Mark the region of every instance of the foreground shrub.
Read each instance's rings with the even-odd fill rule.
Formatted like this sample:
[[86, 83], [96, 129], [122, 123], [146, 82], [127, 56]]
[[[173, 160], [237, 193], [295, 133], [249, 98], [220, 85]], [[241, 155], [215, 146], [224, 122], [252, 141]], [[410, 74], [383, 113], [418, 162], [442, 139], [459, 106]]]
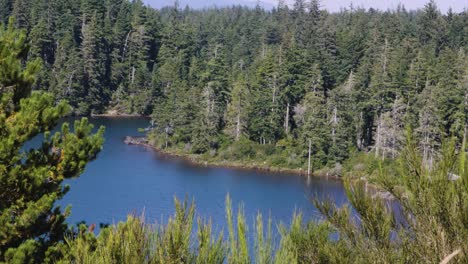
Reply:
[[[235, 218], [229, 196], [226, 200], [227, 240], [222, 233], [215, 235], [209, 222], [198, 219], [196, 234], [192, 230], [195, 213], [194, 204], [176, 202], [176, 212], [166, 225], [149, 226], [142, 219], [130, 216], [126, 222], [104, 229], [96, 238], [92, 233], [83, 231], [67, 240], [68, 249], [63, 263], [234, 263], [374, 263], [438, 263], [444, 260], [451, 263], [467, 263], [468, 219], [468, 197], [467, 165], [464, 151], [457, 151], [454, 143], [447, 143], [437, 164], [433, 169], [427, 169], [421, 158], [411, 137], [407, 138], [407, 147], [400, 160], [397, 174], [388, 173], [381, 167], [377, 181], [381, 188], [393, 196], [396, 201], [388, 201], [365, 191], [364, 182], [345, 177], [345, 187], [350, 204], [342, 208], [337, 208], [332, 201], [312, 201], [326, 219], [320, 223], [310, 222], [304, 225], [301, 214], [294, 215], [291, 226], [278, 225], [279, 241], [273, 241], [272, 236], [271, 220], [265, 225], [261, 215], [257, 216], [255, 228], [249, 229], [241, 206]], [[252, 237], [248, 232], [254, 232]]]

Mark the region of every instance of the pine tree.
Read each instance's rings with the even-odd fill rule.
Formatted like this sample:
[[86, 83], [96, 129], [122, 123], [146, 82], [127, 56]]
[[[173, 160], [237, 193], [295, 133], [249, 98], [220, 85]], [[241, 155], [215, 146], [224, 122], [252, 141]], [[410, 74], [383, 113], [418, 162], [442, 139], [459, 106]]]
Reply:
[[235, 82], [231, 91], [230, 102], [227, 109], [227, 122], [226, 131], [228, 135], [229, 135], [237, 141], [246, 133], [248, 113], [249, 103], [249, 92], [245, 78], [241, 75], [236, 82]]
[[16, 18], [15, 21], [15, 25], [20, 28], [23, 28], [29, 31], [32, 25], [31, 17], [31, 13], [32, 1], [30, 0], [14, 0], [13, 5], [12, 15]]
[[299, 131], [298, 133], [299, 141], [303, 147], [304, 153], [312, 156], [312, 167], [315, 168], [322, 166], [326, 161], [326, 157], [329, 146], [329, 140], [333, 138], [330, 128], [334, 125], [327, 121], [327, 104], [325, 96], [323, 92], [323, 80], [321, 74], [317, 71], [318, 67], [316, 64], [312, 69], [312, 74], [308, 90], [302, 101], [294, 107], [294, 119]]
[[355, 84], [354, 74], [352, 71], [347, 81], [341, 86], [331, 91], [327, 101], [327, 112], [329, 132], [331, 140], [328, 156], [328, 163], [333, 167], [336, 163], [340, 163], [349, 157], [349, 152], [356, 144], [357, 135], [355, 126], [353, 126], [353, 122], [357, 119], [355, 115], [355, 106], [353, 106], [352, 95]]
[[[69, 108], [64, 101], [54, 105], [54, 99], [51, 95], [35, 92], [29, 97], [31, 87], [39, 70], [39, 61], [25, 62], [26, 49], [25, 33], [13, 29], [14, 20], [10, 20], [8, 29], [0, 28], [0, 57], [6, 59], [0, 61], [0, 135], [0, 202], [0, 261], [8, 263], [42, 263], [46, 257], [60, 257], [60, 247], [59, 243], [63, 242], [67, 227], [64, 222], [70, 211], [68, 207], [63, 213], [54, 203], [66, 194], [70, 187], [61, 185], [64, 180], [75, 177], [82, 173], [87, 162], [95, 158], [103, 143], [103, 127], [95, 134], [91, 134], [92, 128], [86, 119], [75, 122], [75, 133], [71, 133], [68, 123], [64, 124], [60, 133], [53, 135], [49, 132], [64, 115], [68, 113]], [[44, 140], [38, 149], [23, 150], [23, 144], [41, 132], [45, 132]]]
[[8, 22], [8, 18], [10, 15], [12, 11], [13, 7], [13, 0], [0, 0], [0, 24], [3, 24]]
[[81, 56], [83, 64], [83, 77], [82, 84], [86, 92], [86, 100], [83, 100], [79, 105], [78, 112], [82, 114], [88, 114], [93, 110], [102, 111], [103, 102], [105, 102], [107, 98], [106, 91], [102, 85], [103, 77], [104, 71], [103, 73], [102, 48], [101, 50], [102, 40], [98, 29], [99, 25], [97, 12], [90, 16], [85, 13], [82, 18], [81, 37], [82, 35], [81, 52]]
[[434, 0], [430, 0], [425, 6], [422, 14], [419, 18], [418, 25], [418, 34], [420, 42], [424, 45], [429, 45], [437, 52], [441, 50], [445, 40], [445, 31], [446, 25], [445, 20], [443, 20], [436, 4]]
[[330, 134], [329, 124], [327, 121], [327, 108], [323, 94], [312, 92], [307, 93], [302, 102], [294, 108], [295, 115], [294, 117], [298, 126], [299, 132], [299, 139], [304, 151], [304, 156], [308, 155], [308, 147], [310, 144], [310, 153], [312, 157], [312, 168], [317, 168], [323, 166], [326, 162], [327, 155], [330, 139], [331, 139]]
[[65, 34], [59, 41], [57, 48], [54, 65], [52, 65], [51, 74], [50, 86], [48, 90], [55, 95], [58, 100], [67, 100], [72, 107], [76, 109], [82, 101], [87, 95], [86, 91], [81, 84], [84, 77], [84, 70], [82, 66], [82, 62], [79, 51], [76, 47], [73, 38], [72, 34]]
[[282, 116], [280, 101], [279, 97], [280, 93], [279, 76], [277, 65], [275, 65], [275, 59], [272, 54], [268, 54], [265, 58], [260, 61], [255, 74], [255, 79], [253, 80], [252, 95], [250, 105], [248, 123], [248, 132], [251, 139], [262, 144], [275, 142], [280, 136], [283, 129], [277, 125], [282, 123], [284, 120], [284, 116]]
[[420, 99], [422, 107], [419, 112], [419, 125], [415, 131], [417, 133], [424, 163], [426, 167], [431, 168], [433, 167], [434, 161], [438, 153], [438, 149], [440, 148], [443, 135], [443, 130], [441, 122], [437, 113], [437, 107], [435, 95], [435, 87], [431, 86], [427, 86], [424, 90], [420, 95]]

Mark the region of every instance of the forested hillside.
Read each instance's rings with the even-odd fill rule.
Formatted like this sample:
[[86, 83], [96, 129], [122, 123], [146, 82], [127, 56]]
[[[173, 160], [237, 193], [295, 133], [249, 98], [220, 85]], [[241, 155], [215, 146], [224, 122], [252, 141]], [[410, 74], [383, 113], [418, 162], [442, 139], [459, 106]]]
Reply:
[[426, 164], [430, 165], [438, 152], [442, 138], [454, 135], [461, 141], [467, 124], [468, 102], [468, 12], [441, 14], [432, 0], [421, 11], [408, 11], [403, 7], [387, 12], [349, 8], [339, 13], [329, 13], [321, 8], [318, 0], [297, 0], [291, 8], [281, 1], [273, 11], [238, 7], [202, 10], [193, 10], [176, 6], [158, 10], [147, 7], [140, 1], [114, 0], [0, 0], [0, 20], [5, 23], [9, 15], [15, 16], [17, 27], [26, 29], [30, 46], [29, 59], [41, 58], [43, 62], [42, 72], [34, 87], [52, 92], [57, 100], [68, 99], [76, 114], [104, 113], [110, 110], [120, 113], [151, 115], [155, 122], [154, 138], [159, 146], [180, 148], [191, 153], [221, 155], [231, 145], [241, 156], [258, 155], [251, 149], [252, 141], [264, 146], [265, 156], [282, 150], [281, 157], [271, 163], [287, 167], [305, 167], [310, 146], [313, 168], [344, 161], [354, 150], [373, 151], [377, 157], [396, 157], [402, 144], [405, 127], [410, 126], [415, 132]]

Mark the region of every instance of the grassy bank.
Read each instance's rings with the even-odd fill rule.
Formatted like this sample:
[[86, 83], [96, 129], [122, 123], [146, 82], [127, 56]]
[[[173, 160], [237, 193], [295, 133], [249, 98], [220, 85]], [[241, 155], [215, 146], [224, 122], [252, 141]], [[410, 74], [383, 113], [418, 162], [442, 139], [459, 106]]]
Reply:
[[[308, 175], [307, 162], [304, 163], [303, 158], [292, 152], [270, 145], [261, 145], [253, 143], [249, 141], [240, 142], [227, 146], [216, 151], [214, 150], [201, 154], [197, 154], [190, 151], [190, 147], [183, 145], [166, 146], [160, 143], [150, 134], [145, 141], [133, 141], [131, 144], [142, 145], [149, 147], [162, 154], [183, 159], [195, 165], [204, 166], [229, 168], [268, 171], [268, 172], [304, 175]], [[311, 169], [311, 175], [318, 176], [338, 178], [342, 177], [342, 164], [335, 164], [334, 168], [325, 167], [315, 170]]]
[[[271, 145], [262, 145], [246, 140], [232, 143], [221, 147], [217, 150], [212, 150], [201, 154], [193, 153], [189, 145], [166, 145], [153, 135], [150, 134], [144, 142], [134, 142], [134, 144], [143, 145], [151, 148], [160, 153], [185, 160], [195, 165], [228, 168], [256, 170], [266, 171], [276, 173], [294, 174], [306, 176], [308, 173], [308, 159], [300, 150], [296, 148]], [[377, 158], [373, 153], [357, 152], [352, 152], [349, 158], [341, 162], [337, 162], [324, 165], [311, 162], [311, 175], [320, 177], [364, 179], [370, 183], [374, 183], [380, 171], [384, 170], [389, 173], [395, 173], [394, 169], [397, 164], [395, 160], [388, 159], [384, 160]]]

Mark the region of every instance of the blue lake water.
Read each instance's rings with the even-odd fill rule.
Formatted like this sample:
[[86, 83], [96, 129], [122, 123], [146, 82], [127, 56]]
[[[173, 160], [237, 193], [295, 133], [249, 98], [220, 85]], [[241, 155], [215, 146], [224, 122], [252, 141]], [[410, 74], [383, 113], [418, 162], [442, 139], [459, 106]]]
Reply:
[[105, 143], [104, 148], [96, 160], [88, 165], [84, 174], [77, 178], [66, 182], [72, 187], [70, 191], [60, 203], [61, 206], [72, 205], [72, 214], [68, 220], [71, 225], [83, 221], [89, 224], [107, 223], [111, 224], [126, 219], [127, 215], [132, 213], [140, 215], [143, 211], [148, 222], [166, 223], [169, 216], [174, 213], [174, 196], [184, 200], [185, 196], [195, 200], [197, 216], [212, 220], [214, 227], [225, 226], [225, 200], [227, 193], [231, 196], [236, 213], [238, 204], [243, 204], [244, 210], [247, 220], [251, 224], [257, 213], [261, 213], [266, 217], [270, 216], [275, 225], [281, 222], [286, 224], [290, 223], [294, 211], [302, 211], [305, 220], [320, 220], [320, 215], [310, 202], [310, 198], [315, 195], [334, 199], [340, 206], [347, 201], [342, 183], [336, 180], [320, 178], [307, 178], [296, 175], [280, 174], [255, 171], [194, 166], [184, 161], [167, 157], [145, 147], [124, 145], [123, 140], [126, 135], [141, 135], [137, 130], [148, 126], [148, 120], [143, 118], [91, 118], [90, 121], [97, 126], [106, 125]]

